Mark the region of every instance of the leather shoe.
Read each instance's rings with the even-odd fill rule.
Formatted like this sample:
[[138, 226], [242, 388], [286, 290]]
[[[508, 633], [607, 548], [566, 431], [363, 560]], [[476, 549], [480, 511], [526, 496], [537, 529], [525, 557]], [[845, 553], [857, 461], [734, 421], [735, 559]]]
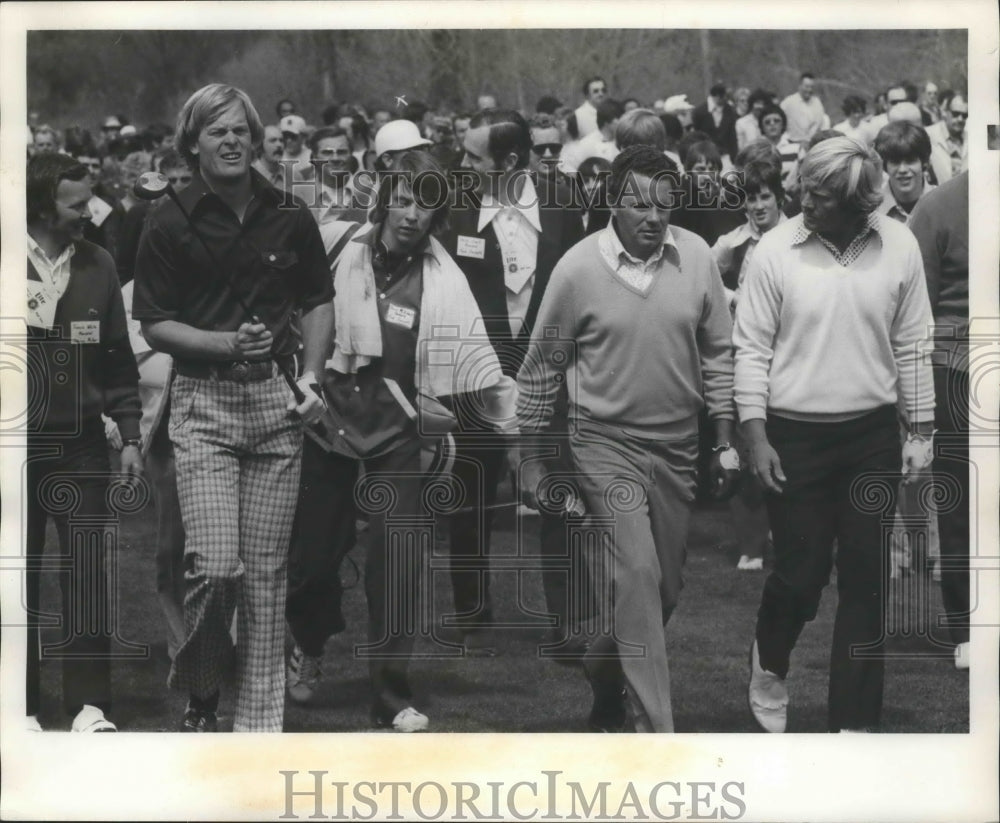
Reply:
[[759, 658], [757, 643], [755, 639], [750, 648], [750, 677], [748, 689], [748, 704], [753, 717], [762, 729], [770, 733], [785, 733], [787, 718], [788, 692], [783, 678], [762, 668]]
[[591, 731], [603, 733], [621, 733], [626, 731], [628, 721], [627, 700], [627, 693], [624, 685], [600, 679], [592, 673], [585, 662], [584, 671], [593, 692], [593, 703], [588, 719], [588, 726]]
[[208, 733], [217, 732], [217, 716], [215, 712], [193, 707], [189, 704], [186, 710], [179, 731], [187, 733]]

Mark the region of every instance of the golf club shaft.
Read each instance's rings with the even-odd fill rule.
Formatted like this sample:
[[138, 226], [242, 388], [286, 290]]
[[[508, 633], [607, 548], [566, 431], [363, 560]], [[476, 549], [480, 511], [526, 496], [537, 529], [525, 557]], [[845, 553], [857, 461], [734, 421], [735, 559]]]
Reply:
[[[464, 507], [447, 513], [450, 515], [472, 513], [478, 511], [497, 511], [511, 508], [515, 508], [521, 505], [521, 501], [512, 501], [503, 503], [495, 503], [487, 506], [479, 507]], [[576, 516], [582, 516], [584, 512], [574, 507], [572, 510], [560, 512], [565, 515], [572, 514]], [[540, 513], [536, 509], [536, 513]]]

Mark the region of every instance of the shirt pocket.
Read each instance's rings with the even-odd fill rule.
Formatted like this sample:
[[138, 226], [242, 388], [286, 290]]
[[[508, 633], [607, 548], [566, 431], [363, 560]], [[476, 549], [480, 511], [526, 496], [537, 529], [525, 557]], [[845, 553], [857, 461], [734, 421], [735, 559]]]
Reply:
[[286, 299], [296, 292], [296, 283], [299, 267], [299, 256], [295, 251], [284, 249], [265, 249], [261, 251], [261, 268], [264, 274], [264, 289], [263, 296], [270, 300]]
[[296, 252], [291, 250], [268, 250], [266, 249], [261, 252], [261, 260], [266, 270], [273, 273], [284, 272], [294, 268], [298, 262], [298, 256]]

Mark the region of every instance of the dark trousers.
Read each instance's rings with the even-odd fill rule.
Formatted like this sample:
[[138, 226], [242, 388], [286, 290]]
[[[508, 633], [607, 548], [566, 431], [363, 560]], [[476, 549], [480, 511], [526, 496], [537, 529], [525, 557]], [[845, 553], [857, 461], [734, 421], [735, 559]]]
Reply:
[[[585, 554], [580, 544], [572, 545], [567, 538], [567, 520], [564, 516], [543, 511], [539, 512], [539, 552], [547, 567], [542, 572], [542, 582], [547, 612], [557, 618], [553, 633], [560, 639], [577, 632], [586, 631], [586, 624], [598, 614], [597, 599]], [[568, 435], [552, 438], [549, 442], [558, 452], [557, 456], [545, 462], [552, 472], [572, 480], [578, 494], [582, 495], [575, 472]]]
[[[729, 507], [733, 522], [739, 553], [752, 559], [764, 557], [769, 538], [770, 525], [768, 519], [763, 488], [757, 479], [748, 471], [742, 471], [738, 479], [735, 494], [730, 498]], [[749, 449], [737, 430], [733, 437], [733, 446], [738, 449], [742, 465], [749, 465]]]
[[833, 543], [836, 538], [838, 601], [831, 654], [828, 715], [829, 730], [870, 728], [878, 725], [883, 697], [884, 663], [877, 655], [863, 656], [852, 653], [852, 646], [878, 643], [882, 637], [885, 593], [888, 577], [888, 541], [897, 493], [901, 459], [895, 406], [885, 406], [854, 420], [838, 423], [808, 423], [771, 416], [767, 422], [767, 436], [778, 454], [787, 480], [781, 495], [769, 494], [767, 502], [775, 553], [775, 566], [765, 583], [755, 631], [762, 667], [783, 677], [788, 674], [791, 652], [806, 622], [814, 619], [833, 564]]
[[186, 638], [183, 605], [186, 587], [184, 575], [184, 552], [185, 538], [177, 490], [176, 468], [172, 444], [169, 439], [166, 422], [164, 420], [154, 434], [144, 462], [145, 476], [153, 490], [157, 517], [156, 558], [156, 590], [164, 620], [168, 655], [171, 661]]
[[355, 491], [358, 505], [369, 513], [368, 548], [365, 569], [365, 585], [369, 619], [368, 644], [361, 653], [368, 659], [371, 682], [376, 709], [392, 715], [408, 705], [412, 695], [407, 678], [407, 670], [416, 637], [421, 628], [419, 622], [419, 603], [423, 556], [431, 551], [432, 530], [428, 523], [416, 522], [428, 516], [422, 498], [424, 478], [421, 472], [420, 441], [415, 439], [384, 455], [363, 460], [364, 474]]
[[103, 425], [99, 419], [86, 422], [77, 437], [42, 440], [29, 434], [26, 478], [27, 512], [26, 545], [28, 569], [26, 573], [27, 644], [26, 705], [28, 715], [38, 714], [40, 701], [40, 625], [56, 625], [54, 615], [40, 615], [40, 565], [44, 551], [47, 519], [51, 516], [55, 521], [60, 549], [58, 576], [61, 592], [59, 641], [46, 647], [46, 654], [61, 658], [63, 702], [67, 713], [76, 714], [85, 703], [109, 711], [111, 702], [111, 606], [114, 595], [108, 586], [106, 528], [109, 515], [106, 498], [110, 469]]
[[[497, 489], [505, 467], [506, 441], [470, 411], [475, 405], [452, 401], [451, 406], [458, 420], [459, 432], [455, 434], [456, 452], [453, 474], [462, 496], [461, 512], [450, 517], [450, 557], [490, 557], [490, 542]], [[575, 631], [578, 625], [592, 618], [598, 610], [587, 564], [581, 552], [571, 552], [567, 542], [566, 521], [561, 515], [541, 512], [539, 516], [540, 555], [561, 568], [549, 568], [541, 573], [547, 611], [556, 616], [556, 630], [559, 634]], [[494, 620], [488, 569], [466, 570], [453, 568], [450, 573], [458, 622], [466, 633], [488, 627]], [[566, 432], [567, 401], [565, 395], [558, 397], [548, 443], [558, 450], [557, 456], [546, 461], [550, 470], [570, 476], [574, 469]]]
[[301, 483], [289, 554], [286, 618], [295, 641], [308, 656], [319, 657], [329, 637], [344, 630], [346, 626], [342, 612], [341, 564], [354, 545], [356, 512], [354, 489], [358, 474], [358, 461], [324, 451], [306, 436], [303, 447]]
[[[970, 552], [969, 511], [970, 501], [969, 430], [969, 374], [965, 371], [935, 364], [933, 368], [936, 400], [935, 425], [938, 433], [935, 437], [936, 453], [932, 467], [935, 475], [946, 479], [950, 488], [944, 496], [946, 503], [939, 507], [938, 522], [940, 553], [942, 558], [941, 587], [947, 626], [955, 644], [969, 641], [970, 587], [968, 556]], [[958, 568], [948, 568], [953, 563]]]
[[[505, 462], [505, 440], [475, 421], [468, 421], [462, 427], [462, 433], [455, 435], [456, 449], [453, 476], [461, 492], [461, 512], [450, 516], [450, 557], [455, 558], [488, 558], [490, 554], [490, 541], [494, 512], [489, 508], [496, 503], [497, 489]], [[456, 614], [463, 628], [469, 631], [486, 628], [493, 622], [493, 608], [490, 593], [490, 575], [487, 569], [458, 569], [453, 566], [450, 572]]]

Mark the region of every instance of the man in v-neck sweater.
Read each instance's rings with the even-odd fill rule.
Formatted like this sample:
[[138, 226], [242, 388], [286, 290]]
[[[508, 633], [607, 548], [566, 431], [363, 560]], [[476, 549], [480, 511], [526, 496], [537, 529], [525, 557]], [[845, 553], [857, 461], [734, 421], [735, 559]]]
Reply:
[[[614, 217], [608, 227], [577, 244], [557, 265], [539, 311], [526, 360], [518, 375], [518, 421], [523, 436], [545, 429], [562, 381], [568, 381], [571, 446], [575, 475], [594, 529], [608, 530], [597, 543], [610, 546], [610, 557], [588, 557], [594, 582], [603, 581], [602, 608], [613, 617], [613, 631], [597, 639], [584, 661], [594, 694], [590, 728], [606, 731], [620, 730], [626, 723], [625, 688], [638, 732], [673, 732], [664, 626], [678, 601], [690, 514], [695, 495], [699, 412], [706, 405], [718, 443], [710, 467], [713, 488], [720, 497], [732, 487], [735, 453], [728, 444], [735, 413], [732, 394], [731, 321], [718, 270], [707, 244], [691, 232], [669, 226], [671, 199], [676, 194], [677, 171], [671, 160], [650, 146], [627, 148], [613, 163], [608, 192]], [[539, 461], [526, 461], [522, 489], [529, 505], [538, 505]]]

